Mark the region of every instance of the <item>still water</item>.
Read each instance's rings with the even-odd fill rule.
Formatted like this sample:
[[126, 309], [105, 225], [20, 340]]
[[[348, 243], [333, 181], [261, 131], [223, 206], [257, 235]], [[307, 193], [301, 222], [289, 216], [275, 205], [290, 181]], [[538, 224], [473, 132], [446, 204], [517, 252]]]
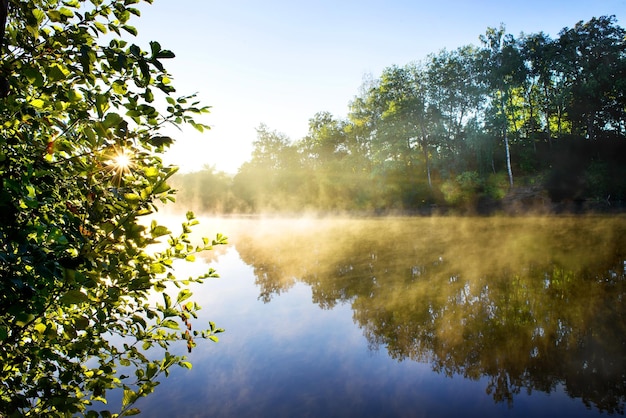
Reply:
[[626, 217], [462, 218], [353, 219], [203, 219], [198, 232], [213, 237], [217, 231], [229, 236], [231, 243], [198, 262], [178, 267], [180, 277], [200, 273], [210, 264], [222, 276], [194, 288], [194, 299], [204, 306], [195, 328], [211, 320], [226, 329], [217, 344], [201, 341], [189, 356], [193, 370], [176, 369], [151, 396], [137, 403], [145, 417], [515, 417], [594, 416], [623, 413], [626, 394]]

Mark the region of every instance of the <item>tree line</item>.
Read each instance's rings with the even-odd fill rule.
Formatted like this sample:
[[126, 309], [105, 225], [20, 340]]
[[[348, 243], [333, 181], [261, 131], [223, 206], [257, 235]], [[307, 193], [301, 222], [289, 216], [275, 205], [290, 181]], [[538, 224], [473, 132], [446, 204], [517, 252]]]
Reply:
[[194, 200], [204, 211], [249, 212], [272, 210], [412, 210], [436, 206], [467, 209], [498, 208], [506, 201], [547, 202], [548, 206], [570, 202], [597, 202], [612, 206], [626, 198], [626, 31], [617, 24], [615, 16], [603, 16], [562, 29], [555, 39], [544, 33], [508, 35], [504, 27], [490, 28], [479, 38], [481, 43], [433, 53], [421, 61], [386, 67], [378, 78], [368, 78], [350, 104], [347, 118], [338, 118], [328, 112], [318, 112], [309, 121], [308, 135], [295, 141], [264, 125], [259, 126], [251, 159], [240, 167], [235, 177], [211, 169], [179, 176], [173, 180], [180, 190], [178, 200], [188, 205]]

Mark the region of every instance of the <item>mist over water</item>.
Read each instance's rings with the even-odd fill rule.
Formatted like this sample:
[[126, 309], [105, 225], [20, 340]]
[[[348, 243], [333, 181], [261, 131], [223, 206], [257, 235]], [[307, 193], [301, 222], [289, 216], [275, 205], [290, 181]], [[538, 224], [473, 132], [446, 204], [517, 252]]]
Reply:
[[165, 380], [154, 398], [139, 406], [149, 416], [350, 416], [593, 416], [609, 413], [623, 414], [626, 397], [626, 334], [624, 297], [626, 290], [626, 217], [462, 217], [394, 218], [292, 218], [204, 219], [202, 235], [228, 234], [231, 244], [220, 254], [206, 259], [223, 277], [194, 289], [195, 299], [205, 308], [199, 321], [212, 320], [227, 330], [217, 345], [202, 344], [191, 354], [194, 370], [177, 372], [174, 379]]

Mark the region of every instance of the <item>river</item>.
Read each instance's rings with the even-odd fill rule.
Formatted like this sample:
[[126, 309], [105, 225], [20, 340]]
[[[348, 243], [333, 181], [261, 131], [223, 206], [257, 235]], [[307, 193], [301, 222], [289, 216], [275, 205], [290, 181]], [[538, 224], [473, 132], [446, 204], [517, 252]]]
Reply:
[[201, 340], [189, 356], [193, 370], [176, 369], [149, 397], [136, 403], [146, 417], [513, 417], [594, 416], [623, 413], [626, 396], [626, 217], [547, 217], [458, 217], [327, 219], [202, 218], [197, 233], [211, 237], [218, 231], [228, 236], [231, 244], [208, 253], [198, 262], [176, 266], [178, 276], [199, 274], [210, 265], [222, 276], [193, 288], [194, 298], [203, 308], [193, 326], [199, 328], [211, 320], [226, 329], [217, 344]]

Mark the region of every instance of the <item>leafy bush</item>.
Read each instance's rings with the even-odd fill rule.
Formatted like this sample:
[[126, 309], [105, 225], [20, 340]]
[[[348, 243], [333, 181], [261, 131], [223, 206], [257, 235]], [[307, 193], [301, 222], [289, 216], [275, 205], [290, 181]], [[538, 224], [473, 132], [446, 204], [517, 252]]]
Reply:
[[446, 180], [442, 183], [441, 188], [444, 198], [448, 204], [457, 205], [468, 204], [473, 200], [480, 185], [480, 179], [478, 173], [473, 171], [467, 171], [458, 175], [453, 179]]
[[[167, 183], [176, 168], [164, 166], [159, 156], [174, 140], [159, 133], [164, 125], [189, 123], [201, 131], [205, 126], [194, 121], [193, 116], [208, 111], [187, 97], [173, 97], [174, 89], [161, 61], [175, 56], [153, 41], [147, 51], [122, 39], [122, 33], [137, 33], [128, 20], [140, 12], [132, 6], [140, 0], [110, 1], [77, 1], [11, 0], [9, 5], [0, 75], [9, 89], [0, 100], [0, 416], [70, 416], [78, 413], [97, 416], [89, 407], [96, 401], [106, 402], [106, 394], [113, 389], [123, 390], [122, 416], [139, 412], [131, 407], [135, 400], [152, 392], [159, 376], [175, 365], [192, 367], [183, 357], [171, 354], [167, 348], [176, 340], [193, 348], [195, 337], [214, 339], [220, 330], [211, 324], [207, 330], [189, 331], [199, 305], [189, 301], [190, 291], [182, 288], [176, 295], [163, 294], [163, 304], [149, 305], [148, 295], [165, 290], [168, 282], [177, 286], [217, 275], [212, 270], [199, 279], [180, 281], [171, 273], [174, 259], [193, 260], [194, 254], [226, 241], [221, 235], [193, 246], [188, 235], [196, 221], [190, 212], [177, 237], [164, 226], [141, 219], [155, 212], [155, 203], [173, 201], [173, 192]], [[144, 352], [154, 345], [163, 349], [161, 358], [151, 359]], [[170, 245], [158, 252], [148, 248], [163, 239]], [[98, 44], [99, 35], [107, 34], [107, 43]], [[99, 416], [111, 416], [111, 412], [101, 411]]]

